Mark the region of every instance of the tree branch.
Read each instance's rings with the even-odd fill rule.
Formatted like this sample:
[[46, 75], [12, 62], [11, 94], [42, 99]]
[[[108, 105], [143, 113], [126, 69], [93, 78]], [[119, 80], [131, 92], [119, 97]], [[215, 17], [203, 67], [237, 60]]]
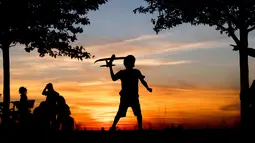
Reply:
[[228, 30], [229, 34], [235, 42], [238, 46], [240, 42], [240, 41], [237, 37], [234, 32], [234, 28], [232, 26], [230, 22], [228, 22], [228, 27], [229, 25]]
[[233, 31], [234, 30], [230, 30], [233, 29], [233, 28], [229, 22], [228, 25], [230, 27], [227, 28], [221, 25], [217, 24], [217, 26], [221, 28], [222, 29], [224, 29], [222, 30], [228, 32], [231, 37], [235, 42], [238, 46], [240, 41], [239, 40]]
[[239, 45], [240, 41], [234, 33], [230, 33], [230, 35], [237, 45]]
[[250, 28], [249, 27], [248, 32], [254, 31], [252, 30], [255, 30], [255, 26], [254, 26]]

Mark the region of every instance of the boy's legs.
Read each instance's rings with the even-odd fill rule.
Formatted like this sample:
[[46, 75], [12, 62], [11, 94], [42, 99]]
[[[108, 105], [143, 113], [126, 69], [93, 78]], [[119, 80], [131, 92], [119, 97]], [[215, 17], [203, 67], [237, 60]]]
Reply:
[[137, 115], [138, 129], [138, 130], [142, 130], [143, 129], [142, 126], [142, 115], [140, 114], [141, 115]]
[[120, 119], [120, 117], [116, 115], [114, 119], [113, 123], [110, 129], [111, 130], [115, 130], [116, 128], [116, 126], [118, 122]]
[[131, 106], [134, 114], [137, 118], [138, 128], [138, 130], [142, 130], [142, 116], [141, 109], [138, 97], [137, 99], [134, 100]]
[[118, 122], [120, 119], [121, 118], [126, 116], [127, 108], [128, 110], [128, 105], [126, 101], [125, 102], [125, 98], [123, 102], [123, 98], [121, 98], [118, 111], [115, 117], [112, 125], [110, 129], [111, 130], [115, 130], [116, 128], [116, 126]]

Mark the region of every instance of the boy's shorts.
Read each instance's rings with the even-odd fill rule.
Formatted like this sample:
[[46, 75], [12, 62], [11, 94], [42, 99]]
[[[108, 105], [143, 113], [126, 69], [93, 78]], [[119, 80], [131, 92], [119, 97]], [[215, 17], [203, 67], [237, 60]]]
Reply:
[[131, 107], [135, 116], [141, 116], [141, 110], [138, 96], [137, 98], [133, 98], [121, 97], [120, 100], [119, 108], [117, 114], [117, 116], [122, 117], [126, 117], [126, 113], [128, 108]]

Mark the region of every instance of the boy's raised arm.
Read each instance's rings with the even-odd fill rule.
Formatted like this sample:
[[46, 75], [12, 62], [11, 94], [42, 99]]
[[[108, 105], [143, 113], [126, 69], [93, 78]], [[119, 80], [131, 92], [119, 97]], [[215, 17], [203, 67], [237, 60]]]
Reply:
[[109, 66], [110, 74], [113, 81], [116, 81], [118, 79], [116, 75], [115, 75], [113, 71], [112, 66]]
[[119, 80], [118, 79], [118, 75], [117, 77], [118, 73], [116, 74], [114, 74], [112, 67], [113, 66], [112, 63], [115, 57], [114, 53], [111, 57], [111, 60], [110, 61], [106, 61], [107, 65], [109, 68], [111, 77], [113, 81]]
[[112, 67], [112, 62], [110, 61], [108, 62], [107, 63], [107, 64], [109, 68], [111, 77], [113, 81], [115, 81], [119, 79], [120, 77], [120, 72], [119, 72], [115, 74], [114, 73]]

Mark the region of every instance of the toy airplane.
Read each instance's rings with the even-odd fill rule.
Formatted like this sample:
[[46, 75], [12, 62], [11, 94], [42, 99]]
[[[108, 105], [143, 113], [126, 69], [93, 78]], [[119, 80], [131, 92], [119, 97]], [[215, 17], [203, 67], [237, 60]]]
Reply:
[[99, 67], [105, 67], [116, 66], [112, 64], [110, 65], [108, 65], [107, 62], [113, 63], [112, 62], [115, 60], [119, 60], [127, 58], [125, 57], [115, 57], [114, 53], [111, 57], [112, 58], [105, 58], [99, 59], [94, 62], [94, 64], [97, 62], [101, 61], [105, 61], [106, 63], [106, 65], [102, 65]]

